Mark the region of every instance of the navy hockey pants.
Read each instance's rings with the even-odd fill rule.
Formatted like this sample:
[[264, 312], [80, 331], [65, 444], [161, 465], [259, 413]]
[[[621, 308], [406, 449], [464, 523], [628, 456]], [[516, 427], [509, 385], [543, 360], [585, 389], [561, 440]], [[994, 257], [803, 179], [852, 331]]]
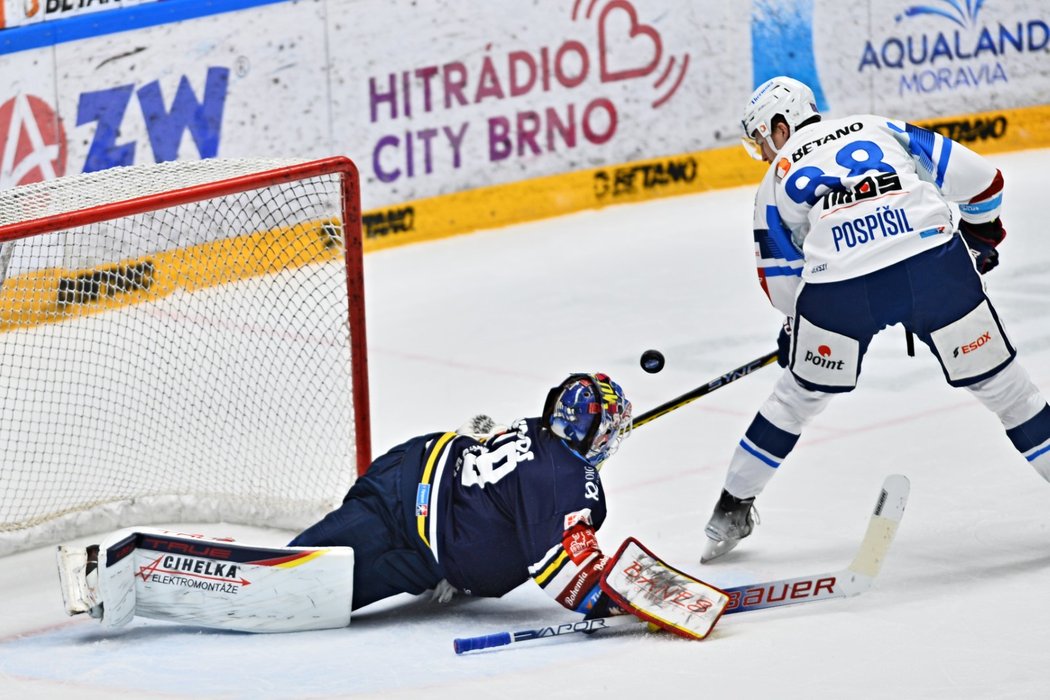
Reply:
[[347, 494], [342, 505], [293, 539], [288, 546], [348, 546], [354, 549], [355, 564], [352, 609], [356, 609], [399, 593], [419, 594], [435, 587], [444, 576], [430, 552], [423, 553], [415, 544], [419, 536], [408, 528], [402, 497], [402, 476], [418, 481], [418, 466], [414, 462], [419, 450], [411, 449], [415, 441], [410, 441], [375, 459], [366, 474], [357, 480]]
[[[958, 234], [947, 243], [863, 276], [838, 282], [803, 285], [796, 301], [796, 321], [789, 366], [799, 383], [807, 389], [826, 392], [844, 392], [854, 389], [865, 354], [875, 333], [898, 322], [927, 345], [939, 361], [949, 384], [958, 387], [968, 386], [996, 374], [1012, 360], [1016, 353], [986, 295], [967, 248]], [[955, 328], [962, 341], [951, 342]], [[962, 364], [973, 357], [977, 363]]]

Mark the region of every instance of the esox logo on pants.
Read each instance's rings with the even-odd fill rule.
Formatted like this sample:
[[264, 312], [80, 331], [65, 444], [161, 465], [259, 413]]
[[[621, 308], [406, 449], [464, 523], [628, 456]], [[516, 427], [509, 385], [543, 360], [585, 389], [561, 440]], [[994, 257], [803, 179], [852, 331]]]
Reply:
[[974, 341], [955, 347], [953, 351], [953, 357], [959, 357], [960, 354], [967, 354], [976, 350], [992, 340], [991, 333], [986, 331]]

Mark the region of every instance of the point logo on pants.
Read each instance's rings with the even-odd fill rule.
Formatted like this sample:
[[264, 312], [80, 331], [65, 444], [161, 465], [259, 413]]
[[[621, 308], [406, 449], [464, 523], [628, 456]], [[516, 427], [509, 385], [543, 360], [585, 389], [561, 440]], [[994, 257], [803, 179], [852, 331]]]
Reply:
[[55, 111], [44, 100], [32, 95], [20, 94], [0, 105], [0, 189], [54, 179], [65, 174], [67, 155], [66, 137], [61, 121]]
[[845, 364], [843, 360], [835, 360], [831, 359], [832, 351], [828, 345], [820, 345], [817, 349], [816, 355], [812, 350], [806, 350], [804, 361], [826, 369], [837, 370], [842, 370]]

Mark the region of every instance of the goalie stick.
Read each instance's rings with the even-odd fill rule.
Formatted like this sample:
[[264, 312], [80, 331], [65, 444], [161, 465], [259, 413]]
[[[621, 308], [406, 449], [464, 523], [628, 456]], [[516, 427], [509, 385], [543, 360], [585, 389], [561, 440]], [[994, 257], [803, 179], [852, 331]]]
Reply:
[[[905, 508], [910, 490], [909, 480], [904, 475], [891, 475], [885, 479], [861, 544], [852, 562], [845, 569], [826, 573], [721, 589], [731, 597], [723, 614], [729, 614], [822, 600], [855, 596], [870, 589], [889, 551]], [[513, 632], [506, 632], [453, 640], [456, 654], [580, 632], [588, 632], [630, 625], [642, 625], [641, 621], [629, 615], [564, 623]]]

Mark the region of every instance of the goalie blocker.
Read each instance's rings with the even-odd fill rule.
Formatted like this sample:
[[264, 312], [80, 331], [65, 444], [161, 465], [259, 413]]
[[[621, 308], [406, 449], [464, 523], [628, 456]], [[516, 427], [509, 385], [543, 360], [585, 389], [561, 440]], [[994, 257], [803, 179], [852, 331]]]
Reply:
[[110, 629], [124, 626], [135, 616], [248, 632], [286, 632], [346, 627], [350, 621], [353, 581], [354, 555], [351, 547], [288, 547], [266, 548], [241, 545], [229, 540], [177, 533], [159, 529], [123, 530], [90, 547], [59, 546], [57, 555], [62, 595], [69, 615], [88, 613]]
[[651, 624], [685, 638], [704, 639], [723, 614], [730, 600], [727, 593], [666, 564], [634, 538], [629, 536], [606, 567], [600, 582], [602, 589], [617, 607]]

